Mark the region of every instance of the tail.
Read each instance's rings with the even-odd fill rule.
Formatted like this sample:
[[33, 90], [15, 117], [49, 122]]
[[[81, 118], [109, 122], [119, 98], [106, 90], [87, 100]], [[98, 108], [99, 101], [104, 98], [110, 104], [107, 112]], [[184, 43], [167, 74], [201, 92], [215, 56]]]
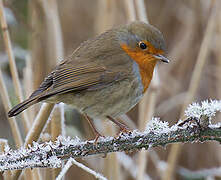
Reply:
[[30, 98], [15, 106], [8, 112], [8, 116], [11, 117], [18, 115], [20, 113], [32, 105], [37, 103], [40, 102], [39, 98], [37, 97], [32, 97], [34, 98]]

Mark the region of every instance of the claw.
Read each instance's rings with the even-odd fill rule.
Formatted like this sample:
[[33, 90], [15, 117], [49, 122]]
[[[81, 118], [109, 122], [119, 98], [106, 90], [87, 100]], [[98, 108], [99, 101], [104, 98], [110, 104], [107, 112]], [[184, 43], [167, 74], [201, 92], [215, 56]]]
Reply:
[[97, 132], [95, 136], [94, 143], [92, 144], [97, 145], [97, 142], [100, 137], [104, 137], [104, 136]]

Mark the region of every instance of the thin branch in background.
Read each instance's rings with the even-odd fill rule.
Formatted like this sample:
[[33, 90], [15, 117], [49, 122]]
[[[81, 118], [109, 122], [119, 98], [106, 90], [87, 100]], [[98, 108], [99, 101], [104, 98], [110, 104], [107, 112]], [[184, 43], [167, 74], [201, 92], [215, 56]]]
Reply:
[[[17, 147], [21, 147], [23, 144], [22, 138], [16, 121], [15, 117], [13, 117], [9, 119], [9, 117], [7, 117], [12, 133], [14, 142]], [[4, 106], [5, 112], [9, 112], [7, 111], [11, 108], [11, 104], [9, 98], [8, 92], [5, 85], [2, 74], [1, 69], [0, 70], [0, 87], [1, 93], [0, 93], [2, 101]]]
[[69, 158], [69, 159], [59, 175], [56, 179], [57, 180], [61, 180], [64, 175], [65, 175], [68, 170], [72, 165], [73, 164], [81, 168], [85, 171], [91, 174], [97, 179], [103, 180], [107, 180], [104, 176], [98, 173], [87, 167], [81, 163], [78, 162], [72, 158]]
[[61, 120], [61, 134], [62, 136], [66, 136], [65, 121], [65, 105], [66, 104], [62, 103], [57, 104], [59, 105], [61, 113], [60, 112]]
[[160, 176], [161, 179], [163, 175], [163, 171], [164, 172], [166, 168], [164, 168], [166, 163], [167, 162], [161, 163], [164, 161], [161, 161], [159, 156], [158, 155], [154, 150], [150, 149], [149, 152], [151, 161], [152, 161], [154, 165], [156, 170], [157, 170], [157, 172]]
[[47, 125], [47, 120], [48, 120], [51, 113], [54, 107], [54, 104], [47, 103], [43, 103], [39, 112], [35, 119], [33, 124], [26, 137], [24, 145], [26, 147], [29, 145], [27, 144], [32, 144], [33, 141], [38, 141], [38, 137], [39, 138], [42, 131], [45, 126], [46, 123]]
[[[11, 109], [11, 104], [9, 98], [8, 92], [6, 88], [5, 81], [4, 83], [2, 72], [0, 68], [0, 93], [1, 91], [0, 95], [3, 103], [3, 105], [6, 113], [7, 112]], [[14, 142], [15, 142], [16, 147], [21, 147], [23, 143], [21, 135], [19, 130], [18, 125], [16, 121], [15, 117], [13, 117], [9, 119], [9, 117], [7, 117], [12, 133]]]
[[135, 0], [135, 3], [137, 11], [138, 18], [139, 20], [144, 22], [149, 23], [148, 17], [146, 11], [147, 13], [145, 5], [144, 0]]
[[[32, 93], [33, 91], [34, 93], [33, 82], [33, 71], [32, 69], [30, 56], [27, 56], [26, 59], [26, 66], [23, 71], [24, 77], [24, 86], [25, 94], [27, 94], [27, 95]], [[32, 106], [25, 111], [27, 111], [30, 123], [32, 125], [33, 122], [35, 117], [35, 113], [34, 111], [36, 107], [37, 106]]]
[[[118, 153], [117, 156], [118, 160], [124, 168], [125, 169], [126, 169], [128, 173], [130, 173], [131, 176], [135, 179], [136, 179], [138, 172], [138, 166], [136, 166], [136, 164], [131, 157], [122, 152]], [[149, 174], [144, 174], [143, 179], [144, 180], [151, 180], [151, 178], [147, 175]]]
[[127, 125], [129, 128], [133, 129], [137, 129], [137, 127], [133, 120], [128, 116], [125, 114], [119, 116], [120, 121]]
[[[42, 9], [43, 7], [45, 18], [46, 16], [46, 21], [48, 34], [50, 37], [48, 38], [48, 42], [50, 46], [50, 49], [48, 50], [51, 57], [50, 59], [55, 62], [57, 61], [58, 63], [64, 57], [63, 43], [62, 32], [59, 17], [58, 11], [57, 2], [53, 0], [43, 1], [45, 0], [38, 0], [38, 1], [41, 5]], [[51, 47], [52, 46], [54, 47]]]
[[203, 169], [195, 171], [192, 171], [182, 167], [179, 167], [178, 172], [180, 175], [186, 179], [204, 179], [210, 177], [221, 177], [221, 167], [207, 169]]
[[74, 158], [70, 158], [66, 163], [60, 172], [60, 174], [58, 174], [57, 178], [56, 176], [56, 180], [62, 180], [65, 175], [71, 166], [73, 165], [72, 160]]
[[[219, 8], [217, 7], [213, 1], [211, 1], [212, 5], [210, 17], [206, 28], [205, 33], [200, 49], [197, 59], [196, 63], [191, 80], [187, 94], [187, 96], [182, 109], [181, 114], [181, 118], [182, 118], [184, 114], [184, 110], [191, 101], [193, 100], [198, 88], [203, 68], [206, 61], [206, 58], [210, 49], [210, 43], [212, 35], [213, 34], [216, 21], [215, 22], [216, 18], [215, 18]], [[165, 174], [162, 179], [165, 180], [171, 180], [173, 176], [177, 161], [177, 159], [181, 150], [181, 145], [177, 144], [174, 144], [171, 149], [168, 158], [168, 166], [166, 171]]]
[[125, 6], [127, 8], [125, 8], [127, 16], [128, 21], [135, 21], [136, 19], [136, 15], [134, 5], [134, 0], [124, 0]]
[[[4, 41], [6, 50], [8, 55], [9, 64], [13, 82], [16, 95], [18, 98], [20, 103], [21, 102], [23, 101], [23, 97], [21, 85], [19, 80], [18, 73], [15, 61], [15, 58], [13, 53], [12, 48], [10, 37], [8, 30], [7, 22], [6, 21], [4, 11], [3, 4], [2, 0], [0, 0], [0, 18], [2, 30], [3, 36]], [[26, 112], [23, 112], [22, 115], [22, 119], [23, 125], [25, 129], [26, 134], [27, 133], [30, 127], [30, 122], [28, 121], [28, 117]]]
[[15, 15], [15, 19], [16, 19], [18, 23], [22, 25], [22, 27], [26, 28], [24, 29], [30, 32], [33, 30], [31, 26], [27, 23], [26, 22], [25, 17], [21, 14], [23, 13], [19, 12], [17, 8], [16, 9], [13, 3], [13, 1], [4, 1], [4, 5], [10, 9], [13, 13]]

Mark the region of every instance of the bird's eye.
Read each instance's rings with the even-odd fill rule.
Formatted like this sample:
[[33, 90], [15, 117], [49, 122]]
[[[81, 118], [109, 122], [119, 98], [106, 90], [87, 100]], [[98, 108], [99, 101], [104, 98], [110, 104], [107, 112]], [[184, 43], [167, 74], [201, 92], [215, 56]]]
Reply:
[[147, 47], [147, 46], [144, 42], [140, 41], [142, 42], [139, 42], [139, 47], [142, 49], [146, 49]]

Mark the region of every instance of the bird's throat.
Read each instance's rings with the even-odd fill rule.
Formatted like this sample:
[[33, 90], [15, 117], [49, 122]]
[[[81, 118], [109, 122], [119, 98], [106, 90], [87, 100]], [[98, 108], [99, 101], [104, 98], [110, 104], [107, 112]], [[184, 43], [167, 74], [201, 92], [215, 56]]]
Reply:
[[143, 91], [145, 92], [149, 86], [150, 83], [153, 75], [154, 68], [156, 64], [156, 60], [150, 55], [146, 54], [145, 52], [141, 51], [138, 49], [133, 49], [133, 50], [125, 44], [122, 44], [121, 46], [124, 51], [139, 65], [139, 69], [141, 77], [144, 90]]

